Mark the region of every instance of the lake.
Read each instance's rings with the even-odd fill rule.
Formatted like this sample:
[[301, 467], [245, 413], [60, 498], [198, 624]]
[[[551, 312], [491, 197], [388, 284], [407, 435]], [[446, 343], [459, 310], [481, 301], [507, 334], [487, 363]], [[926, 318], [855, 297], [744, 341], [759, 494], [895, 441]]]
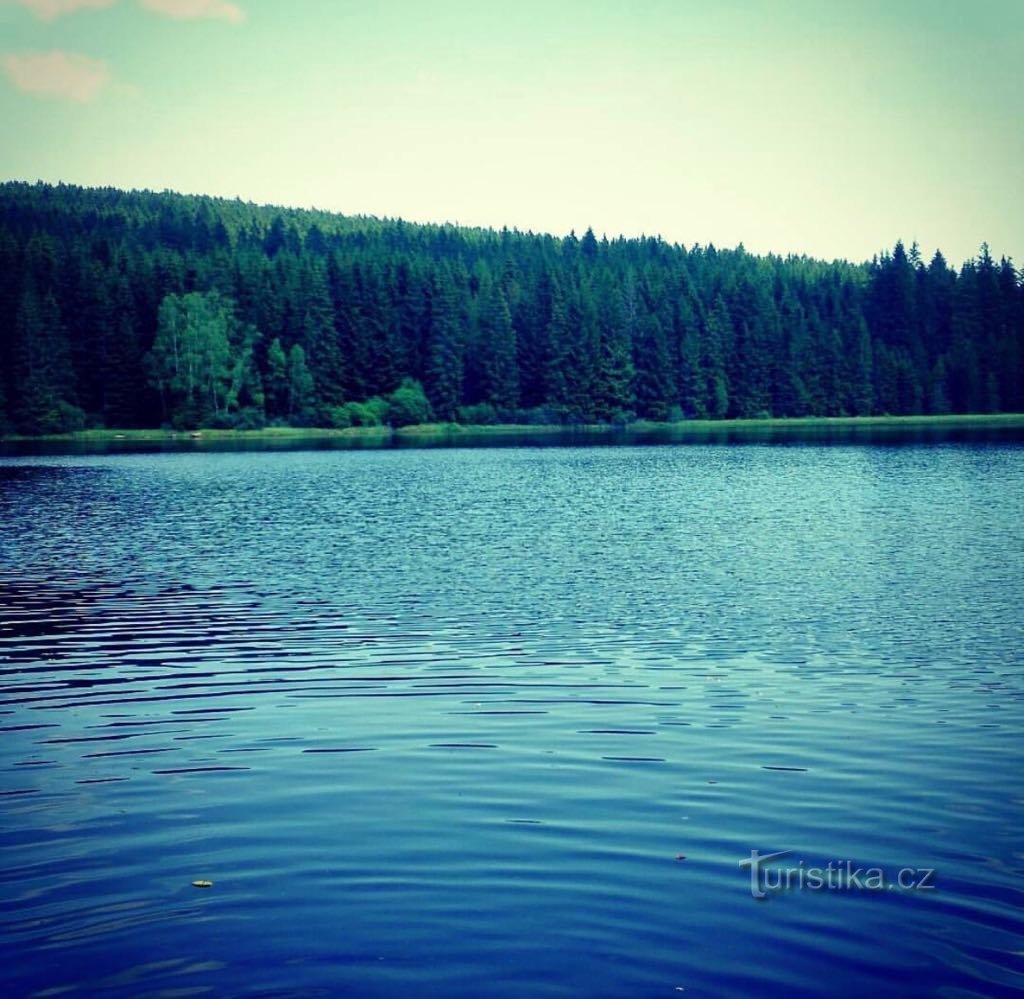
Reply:
[[[0, 986], [4, 995], [216, 995], [495, 996], [994, 995], [1024, 989], [1024, 851], [1024, 448], [1015, 443], [932, 443], [909, 446], [722, 445], [27, 456], [0, 459]], [[815, 888], [809, 875], [832, 864], [846, 879]], [[750, 853], [786, 853], [751, 879]], [[847, 865], [881, 872], [885, 886], [863, 884]]]

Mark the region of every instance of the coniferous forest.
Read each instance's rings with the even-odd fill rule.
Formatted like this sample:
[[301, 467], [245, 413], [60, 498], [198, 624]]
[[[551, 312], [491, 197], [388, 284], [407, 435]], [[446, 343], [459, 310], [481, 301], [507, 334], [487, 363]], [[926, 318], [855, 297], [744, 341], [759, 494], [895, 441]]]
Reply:
[[938, 253], [928, 261], [902, 243], [866, 264], [751, 255], [742, 249], [673, 245], [656, 238], [598, 240], [592, 231], [560, 237], [274, 208], [214, 198], [9, 182], [0, 186], [0, 430], [33, 434], [97, 427], [260, 427], [270, 424], [338, 427], [439, 421], [528, 423], [1024, 411], [1024, 283], [1008, 259], [994, 260], [986, 247], [957, 270]]

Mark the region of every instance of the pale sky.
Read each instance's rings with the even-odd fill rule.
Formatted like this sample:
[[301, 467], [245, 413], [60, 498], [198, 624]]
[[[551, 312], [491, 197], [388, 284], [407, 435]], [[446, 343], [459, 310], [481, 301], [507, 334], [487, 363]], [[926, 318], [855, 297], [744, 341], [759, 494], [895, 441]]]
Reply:
[[367, 3], [331, 0], [0, 0], [0, 178], [172, 190], [407, 219], [563, 233], [658, 234], [671, 241], [864, 260], [901, 239], [919, 242], [926, 257], [938, 247], [957, 265], [987, 240], [994, 256], [1024, 257], [1024, 0], [636, 0], [524, 0], [507, 6], [472, 0]]

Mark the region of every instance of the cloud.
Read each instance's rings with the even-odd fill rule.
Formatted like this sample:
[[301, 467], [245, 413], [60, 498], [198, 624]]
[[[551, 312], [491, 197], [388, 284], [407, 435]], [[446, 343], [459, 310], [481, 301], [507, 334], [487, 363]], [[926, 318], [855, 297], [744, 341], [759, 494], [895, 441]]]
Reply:
[[244, 20], [245, 14], [241, 7], [229, 0], [139, 0], [141, 6], [151, 11], [177, 19], [200, 19], [204, 18], [224, 20], [236, 24]]
[[86, 103], [92, 100], [110, 83], [111, 75], [109, 67], [105, 62], [77, 54], [58, 51], [45, 53], [26, 52], [20, 53], [8, 53], [0, 55], [0, 66], [18, 90], [44, 98], [62, 99], [78, 103]]
[[84, 9], [101, 9], [112, 6], [118, 0], [12, 0], [28, 9], [42, 20], [51, 21], [63, 15]]
[[[180, 20], [217, 19], [237, 24], [244, 20], [246, 14], [240, 5], [230, 0], [138, 0], [140, 6], [150, 11]], [[113, 6], [119, 0], [0, 0], [0, 4], [7, 3], [19, 4], [32, 12], [41, 20], [52, 21], [66, 14], [85, 9], [103, 9]]]

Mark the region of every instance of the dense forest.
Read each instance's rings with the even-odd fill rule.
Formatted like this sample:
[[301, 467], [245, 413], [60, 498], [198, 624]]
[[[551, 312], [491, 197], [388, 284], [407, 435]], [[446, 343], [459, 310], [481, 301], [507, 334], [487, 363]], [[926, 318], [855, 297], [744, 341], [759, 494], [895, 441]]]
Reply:
[[742, 248], [684, 247], [653, 238], [598, 240], [592, 231], [567, 237], [407, 223], [172, 194], [10, 183], [0, 185], [0, 430], [40, 433], [89, 427], [204, 426], [252, 428], [273, 424], [340, 426], [439, 421], [544, 423], [778, 416], [1024, 411], [1024, 283], [1008, 259], [994, 260], [986, 247], [957, 271], [938, 253], [928, 262], [901, 244], [867, 264], [750, 255]]

